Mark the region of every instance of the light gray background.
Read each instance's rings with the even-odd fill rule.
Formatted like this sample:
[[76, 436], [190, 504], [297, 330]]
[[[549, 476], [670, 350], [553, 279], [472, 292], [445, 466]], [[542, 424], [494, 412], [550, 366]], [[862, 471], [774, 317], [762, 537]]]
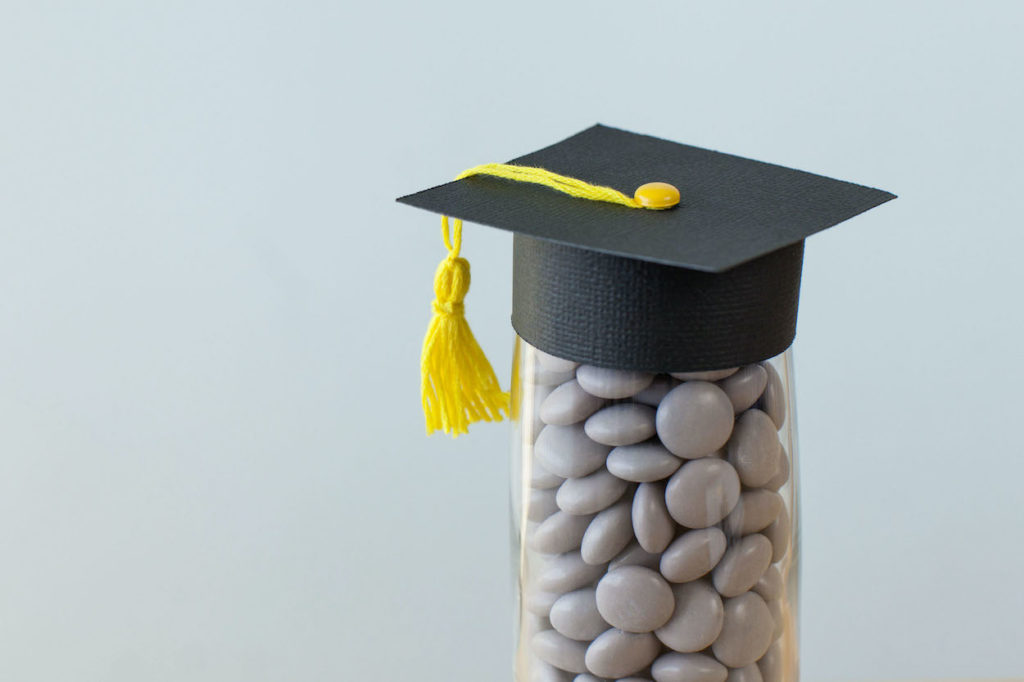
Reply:
[[[0, 28], [0, 680], [34, 681], [509, 680], [512, 640], [507, 518], [507, 430], [486, 425], [457, 441], [423, 436], [418, 397], [418, 350], [428, 317], [433, 269], [443, 254], [436, 217], [394, 204], [393, 197], [444, 181], [469, 165], [512, 158], [600, 122], [886, 188], [901, 198], [809, 242], [796, 353], [804, 510], [803, 657], [806, 680], [1024, 674], [1024, 543], [1021, 316], [1024, 20], [1017, 3], [632, 4], [599, 2], [291, 3], [209, 2], [5, 2]], [[510, 237], [471, 226], [464, 247], [475, 268], [469, 318], [502, 377], [510, 369]]]

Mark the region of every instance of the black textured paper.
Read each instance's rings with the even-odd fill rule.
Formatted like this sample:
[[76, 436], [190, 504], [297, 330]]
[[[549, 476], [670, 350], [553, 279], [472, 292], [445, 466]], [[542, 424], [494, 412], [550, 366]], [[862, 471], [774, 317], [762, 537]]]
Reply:
[[[887, 192], [766, 163], [597, 125], [554, 145], [514, 160], [510, 163], [540, 167], [592, 183], [611, 186], [631, 196], [639, 185], [656, 180], [671, 183], [681, 191], [681, 205], [666, 211], [637, 209], [572, 197], [545, 187], [486, 176], [475, 176], [400, 198], [401, 203], [530, 236], [601, 252], [702, 271], [720, 272], [799, 241], [895, 197]], [[452, 169], [453, 176], [464, 169]]]
[[742, 365], [774, 357], [790, 346], [795, 335], [803, 250], [803, 241], [721, 273], [707, 273], [569, 247], [517, 234], [514, 239], [512, 324], [518, 334], [531, 345], [557, 356], [599, 366], [659, 372], [708, 370]]

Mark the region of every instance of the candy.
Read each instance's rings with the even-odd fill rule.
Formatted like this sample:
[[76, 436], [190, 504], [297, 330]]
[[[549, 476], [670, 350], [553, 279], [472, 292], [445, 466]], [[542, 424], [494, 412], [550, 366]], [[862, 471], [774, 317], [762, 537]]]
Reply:
[[765, 535], [755, 534], [745, 537], [728, 549], [712, 573], [714, 586], [723, 597], [735, 597], [753, 588], [770, 564], [772, 556], [772, 544]]
[[585, 433], [594, 441], [611, 446], [623, 446], [643, 442], [655, 434], [655, 410], [651, 407], [635, 403], [620, 403], [600, 409], [585, 421]]
[[597, 608], [595, 589], [585, 588], [568, 593], [559, 598], [552, 606], [550, 612], [550, 621], [554, 629], [563, 635], [571, 639], [589, 642], [611, 627], [602, 617]]
[[578, 368], [576, 375], [580, 385], [587, 392], [598, 397], [610, 399], [620, 399], [629, 397], [649, 386], [654, 378], [654, 374], [628, 370], [620, 370], [584, 365]]
[[623, 500], [597, 514], [583, 536], [581, 546], [581, 555], [586, 562], [592, 564], [606, 564], [623, 550], [634, 538], [630, 500]]
[[766, 363], [719, 371], [679, 374], [681, 378], [559, 362], [548, 356], [533, 376], [549, 380], [559, 372], [563, 383], [537, 387], [520, 419], [541, 424], [535, 444], [524, 446], [526, 544], [523, 557], [523, 664], [516, 682], [611, 682], [763, 682], [786, 660], [779, 647], [792, 623], [790, 604], [785, 599], [786, 558], [793, 533], [787, 502], [792, 472], [789, 456], [780, 441], [776, 419], [785, 420], [786, 397], [781, 377]]
[[706, 458], [687, 462], [669, 480], [666, 490], [666, 502], [670, 514], [679, 524], [691, 528], [705, 528], [721, 522], [735, 507], [740, 497], [740, 480], [734, 468], [727, 462], [712, 458]]
[[652, 663], [662, 648], [658, 640], [652, 633], [631, 633], [612, 628], [598, 636], [587, 649], [585, 659], [586, 666], [592, 674], [606, 678], [621, 678], [641, 671]]
[[556, 554], [578, 549], [594, 516], [590, 515], [572, 515], [561, 511], [557, 511], [542, 522], [534, 530], [528, 541], [528, 545], [532, 550], [547, 554]]
[[569, 425], [584, 421], [602, 407], [606, 401], [583, 390], [578, 381], [574, 379], [555, 388], [541, 403], [539, 412], [540, 418], [544, 423], [551, 425]]
[[668, 511], [665, 499], [665, 486], [660, 483], [643, 483], [638, 488], [634, 496], [632, 506], [632, 528], [641, 547], [649, 553], [658, 553], [664, 551], [674, 538], [675, 524]]
[[535, 457], [545, 469], [563, 478], [576, 478], [585, 476], [603, 467], [611, 448], [595, 442], [586, 436], [582, 424], [568, 426], [550, 425], [543, 429], [537, 439], [535, 446]]
[[711, 647], [716, 658], [729, 667], [738, 668], [747, 666], [759, 660], [767, 651], [772, 642], [774, 623], [770, 610], [764, 600], [754, 592], [748, 592], [724, 601], [724, 621], [722, 631]]
[[675, 608], [675, 602], [671, 587], [660, 574], [650, 569], [638, 566], [625, 566], [609, 572], [599, 581], [596, 591], [597, 607], [602, 617], [612, 626], [628, 632], [650, 632], [664, 625], [672, 615]]
[[608, 469], [617, 477], [631, 482], [649, 482], [662, 480], [672, 475], [683, 464], [683, 460], [674, 455], [658, 442], [651, 441], [632, 445], [616, 447], [609, 453], [606, 464]]
[[725, 682], [728, 674], [727, 668], [710, 656], [694, 653], [685, 654], [675, 653], [668, 653], [658, 658], [652, 667], [652, 674], [656, 682]]
[[657, 408], [656, 429], [662, 444], [675, 455], [686, 458], [702, 457], [722, 447], [728, 440], [732, 432], [734, 415], [732, 403], [724, 392], [714, 384], [701, 381], [693, 381], [682, 384], [668, 393]]
[[679, 583], [695, 580], [707, 574], [718, 564], [727, 549], [727, 538], [720, 529], [713, 527], [705, 529], [691, 530], [676, 538], [663, 554], [660, 561], [660, 571], [668, 580]]
[[557, 508], [572, 514], [593, 514], [606, 508], [619, 499], [628, 487], [628, 483], [615, 477], [603, 468], [583, 478], [571, 478], [565, 481], [559, 488], [556, 495]]
[[656, 630], [655, 634], [661, 642], [675, 651], [682, 653], [698, 652], [710, 646], [717, 638], [722, 630], [724, 619], [724, 609], [722, 599], [716, 590], [706, 581], [701, 580], [673, 586], [673, 593], [675, 600], [675, 610], [671, 618], [661, 627]]

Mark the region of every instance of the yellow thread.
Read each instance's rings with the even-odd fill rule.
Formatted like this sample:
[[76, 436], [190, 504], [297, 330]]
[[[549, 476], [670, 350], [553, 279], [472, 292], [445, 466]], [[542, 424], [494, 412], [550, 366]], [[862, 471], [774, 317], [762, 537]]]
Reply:
[[594, 185], [578, 179], [554, 173], [541, 168], [500, 164], [485, 164], [466, 170], [454, 179], [458, 180], [475, 175], [487, 175], [522, 182], [528, 182], [545, 186], [570, 195], [574, 197], [617, 204], [632, 208], [641, 208], [640, 204], [634, 199], [610, 187]]
[[[434, 313], [424, 340], [421, 357], [421, 390], [427, 433], [442, 430], [455, 436], [468, 431], [469, 424], [481, 421], [499, 421], [510, 412], [510, 395], [502, 390], [490, 363], [477, 342], [465, 318], [463, 301], [470, 284], [469, 262], [460, 256], [463, 221], [442, 216], [442, 236], [448, 255], [439, 265], [434, 279], [435, 298], [432, 307]], [[477, 175], [485, 175], [542, 185], [574, 197], [617, 204], [632, 208], [643, 208], [638, 201], [612, 188], [588, 183], [539, 168], [501, 164], [485, 164], [462, 172], [455, 180]]]

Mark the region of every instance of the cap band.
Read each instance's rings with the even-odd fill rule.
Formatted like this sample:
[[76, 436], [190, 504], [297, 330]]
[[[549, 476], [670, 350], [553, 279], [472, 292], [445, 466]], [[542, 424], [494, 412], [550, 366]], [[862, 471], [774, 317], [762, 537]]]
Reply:
[[698, 371], [737, 366], [774, 357], [790, 346], [795, 336], [803, 250], [802, 241], [721, 273], [707, 273], [601, 253], [516, 234], [514, 238], [512, 324], [518, 334], [531, 345], [556, 356], [599, 366], [650, 371]]

